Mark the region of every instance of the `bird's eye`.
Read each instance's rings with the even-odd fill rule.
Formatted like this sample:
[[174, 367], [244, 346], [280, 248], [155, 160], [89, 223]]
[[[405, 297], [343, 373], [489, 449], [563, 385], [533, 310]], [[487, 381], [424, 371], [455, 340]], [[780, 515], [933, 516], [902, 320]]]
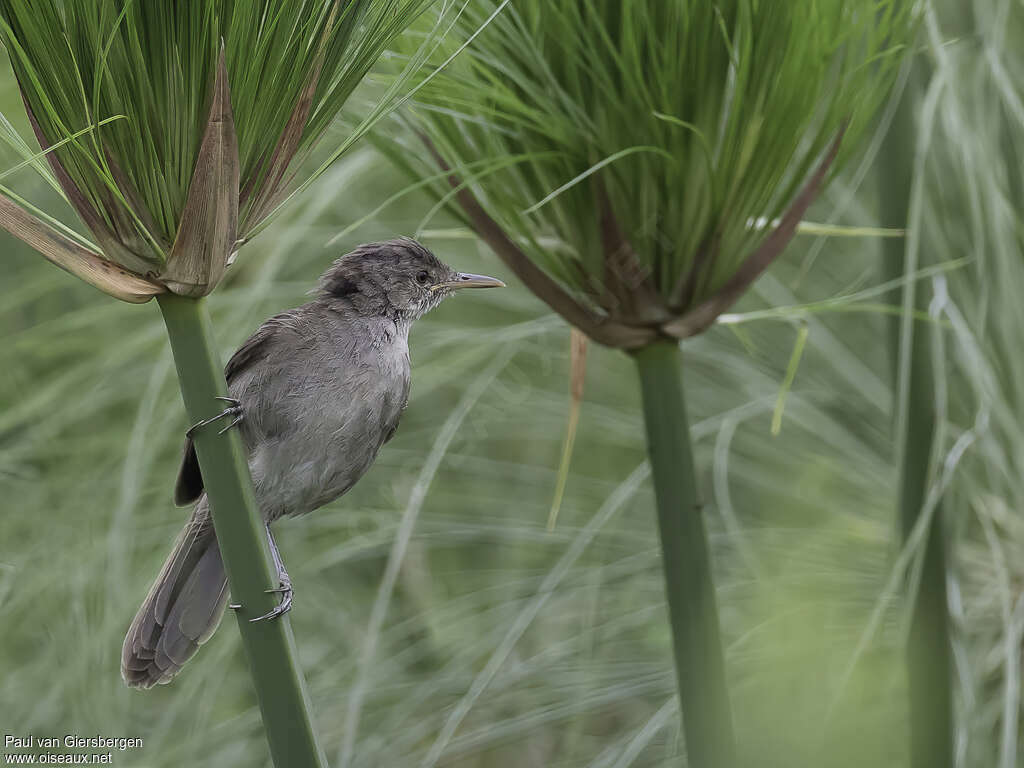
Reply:
[[421, 285], [426, 285], [429, 280], [429, 275], [427, 271], [423, 270], [418, 273], [416, 277], [417, 283]]

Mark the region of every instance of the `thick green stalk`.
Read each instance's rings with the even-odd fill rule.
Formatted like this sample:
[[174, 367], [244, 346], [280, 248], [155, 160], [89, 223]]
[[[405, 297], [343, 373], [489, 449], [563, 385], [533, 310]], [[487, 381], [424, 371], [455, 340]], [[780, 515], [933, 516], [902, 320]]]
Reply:
[[731, 768], [735, 762], [735, 746], [708, 545], [698, 494], [682, 383], [680, 355], [676, 342], [656, 342], [635, 353], [641, 384], [649, 455], [654, 481], [675, 664], [689, 767], [694, 768]]
[[[953, 703], [951, 646], [946, 584], [946, 558], [942, 519], [944, 502], [939, 500], [925, 540], [920, 581], [911, 606], [910, 627], [905, 650], [908, 680], [911, 768], [953, 768]], [[897, 318], [893, 324], [892, 352], [897, 413], [904, 413], [897, 421], [896, 446], [900, 446], [899, 509], [902, 538], [905, 543], [918, 522], [928, 491], [936, 414], [931, 347], [931, 326], [919, 320]], [[880, 154], [880, 217], [884, 227], [907, 228], [917, 137], [916, 113], [923, 64], [917, 63], [912, 72]], [[886, 239], [882, 248], [888, 277], [902, 277], [907, 271], [905, 241], [900, 239]], [[907, 284], [903, 291], [913, 291], [913, 310], [926, 313], [930, 295], [927, 283]], [[901, 359], [908, 354], [907, 382], [901, 382]], [[918, 269], [929, 265], [917, 264]]]
[[[278, 597], [266, 591], [278, 586], [264, 525], [257, 509], [243, 447], [237, 429], [218, 435], [219, 426], [198, 430], [195, 443], [220, 548], [228, 576], [232, 601], [243, 605], [236, 613], [274, 764], [279, 768], [322, 768], [327, 765], [315, 735], [309, 699], [298, 662], [294, 640], [288, 616], [252, 623], [248, 620], [272, 610]], [[205, 300], [166, 294], [157, 297], [171, 344], [185, 407], [192, 424], [217, 414], [225, 405], [215, 397], [227, 394], [222, 364], [215, 351]]]

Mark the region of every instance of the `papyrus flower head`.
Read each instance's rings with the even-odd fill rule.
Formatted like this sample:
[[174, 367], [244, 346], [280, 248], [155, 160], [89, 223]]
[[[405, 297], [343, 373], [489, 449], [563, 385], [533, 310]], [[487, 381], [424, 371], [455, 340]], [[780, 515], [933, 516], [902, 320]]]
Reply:
[[679, 0], [480, 0], [459, 19], [465, 39], [486, 25], [454, 63], [420, 91], [415, 116], [421, 141], [412, 142], [407, 157], [433, 159], [422, 172], [448, 174], [435, 188], [537, 295], [593, 339], [615, 347], [636, 348], [660, 337], [685, 337], [702, 331], [742, 293], [790, 240], [802, 215], [886, 98], [912, 25], [910, 4], [891, 0], [788, 0], [784, 2]]
[[[47, 153], [31, 161], [67, 199], [93, 236], [89, 242], [45, 215], [37, 215], [10, 194], [0, 199], [0, 225], [64, 268], [109, 293], [128, 301], [143, 301], [165, 290], [192, 296], [206, 295], [216, 286], [237, 247], [263, 226], [289, 194], [316, 175], [316, 171], [297, 178], [303, 163], [379, 55], [432, 0], [289, 0], [144, 2], [140, 0], [3, 0], [0, 4], [0, 37], [10, 58], [37, 141]], [[26, 155], [29, 147], [8, 129], [6, 138]], [[328, 161], [351, 143], [351, 133]]]

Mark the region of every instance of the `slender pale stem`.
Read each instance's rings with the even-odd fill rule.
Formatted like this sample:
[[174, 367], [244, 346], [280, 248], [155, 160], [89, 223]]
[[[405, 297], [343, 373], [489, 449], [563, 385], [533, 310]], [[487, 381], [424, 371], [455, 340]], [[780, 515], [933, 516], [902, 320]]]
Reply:
[[[310, 702], [298, 663], [294, 639], [287, 615], [276, 619], [252, 623], [248, 620], [272, 610], [278, 597], [266, 591], [278, 586], [263, 520], [258, 512], [243, 447], [237, 429], [219, 435], [217, 426], [199, 430], [194, 438], [233, 602], [243, 605], [236, 613], [274, 764], [278, 768], [326, 768], [326, 761], [316, 739]], [[214, 398], [227, 394], [222, 364], [215, 351], [205, 300], [166, 294], [157, 297], [171, 344], [185, 407], [191, 424], [210, 417], [223, 410], [224, 403]]]
[[654, 480], [674, 657], [689, 767], [693, 768], [731, 768], [735, 763], [735, 745], [708, 544], [697, 487], [682, 382], [680, 353], [677, 344], [665, 341], [649, 345], [634, 354], [640, 376], [649, 455]]
[[[945, 537], [941, 526], [945, 501], [939, 499], [925, 542], [918, 589], [910, 597], [910, 625], [905, 652], [908, 685], [911, 768], [952, 768], [954, 751], [951, 631], [947, 597]], [[892, 349], [895, 390], [898, 394], [895, 442], [899, 461], [899, 512], [903, 542], [911, 535], [922, 513], [929, 486], [936, 413], [930, 325], [905, 315], [894, 322]], [[923, 74], [923, 62], [916, 62], [880, 153], [880, 211], [883, 227], [907, 228], [917, 142], [916, 106]], [[888, 277], [902, 277], [928, 264], [908, 263], [904, 240], [885, 240], [882, 252]], [[929, 297], [928, 284], [908, 282], [904, 288], [904, 308], [926, 313]]]

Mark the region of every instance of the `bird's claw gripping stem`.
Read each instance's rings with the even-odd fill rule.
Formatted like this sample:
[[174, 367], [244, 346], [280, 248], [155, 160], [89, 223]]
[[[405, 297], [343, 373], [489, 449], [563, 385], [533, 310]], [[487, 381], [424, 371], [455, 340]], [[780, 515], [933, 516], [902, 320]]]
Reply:
[[[267, 593], [281, 594], [281, 601], [276, 607], [266, 614], [250, 619], [249, 623], [275, 619], [291, 610], [294, 591], [291, 585], [290, 581], [282, 581], [279, 587], [264, 591]], [[238, 610], [242, 608], [242, 605], [238, 603], [230, 603], [227, 607], [233, 610]]]
[[234, 418], [228, 425], [220, 430], [217, 434], [222, 435], [230, 429], [234, 427], [243, 420], [243, 410], [240, 401], [232, 397], [216, 396], [216, 399], [229, 403], [228, 407], [215, 416], [202, 420], [191, 426], [186, 432], [186, 437], [191, 439], [196, 431], [201, 428], [209, 425], [223, 418], [233, 416]]
[[291, 610], [294, 591], [289, 580], [283, 579], [277, 588], [266, 590], [267, 593], [277, 593], [281, 594], [281, 600], [279, 604], [269, 612], [261, 616], [248, 620], [251, 622], [255, 622], [274, 619]]
[[[281, 594], [281, 599], [278, 605], [268, 613], [248, 620], [252, 622], [275, 619], [291, 610], [294, 590], [268, 523], [266, 529], [272, 557], [279, 578], [279, 587], [265, 590], [267, 594]], [[227, 606], [235, 611], [241, 608], [241, 604], [234, 603]]]

